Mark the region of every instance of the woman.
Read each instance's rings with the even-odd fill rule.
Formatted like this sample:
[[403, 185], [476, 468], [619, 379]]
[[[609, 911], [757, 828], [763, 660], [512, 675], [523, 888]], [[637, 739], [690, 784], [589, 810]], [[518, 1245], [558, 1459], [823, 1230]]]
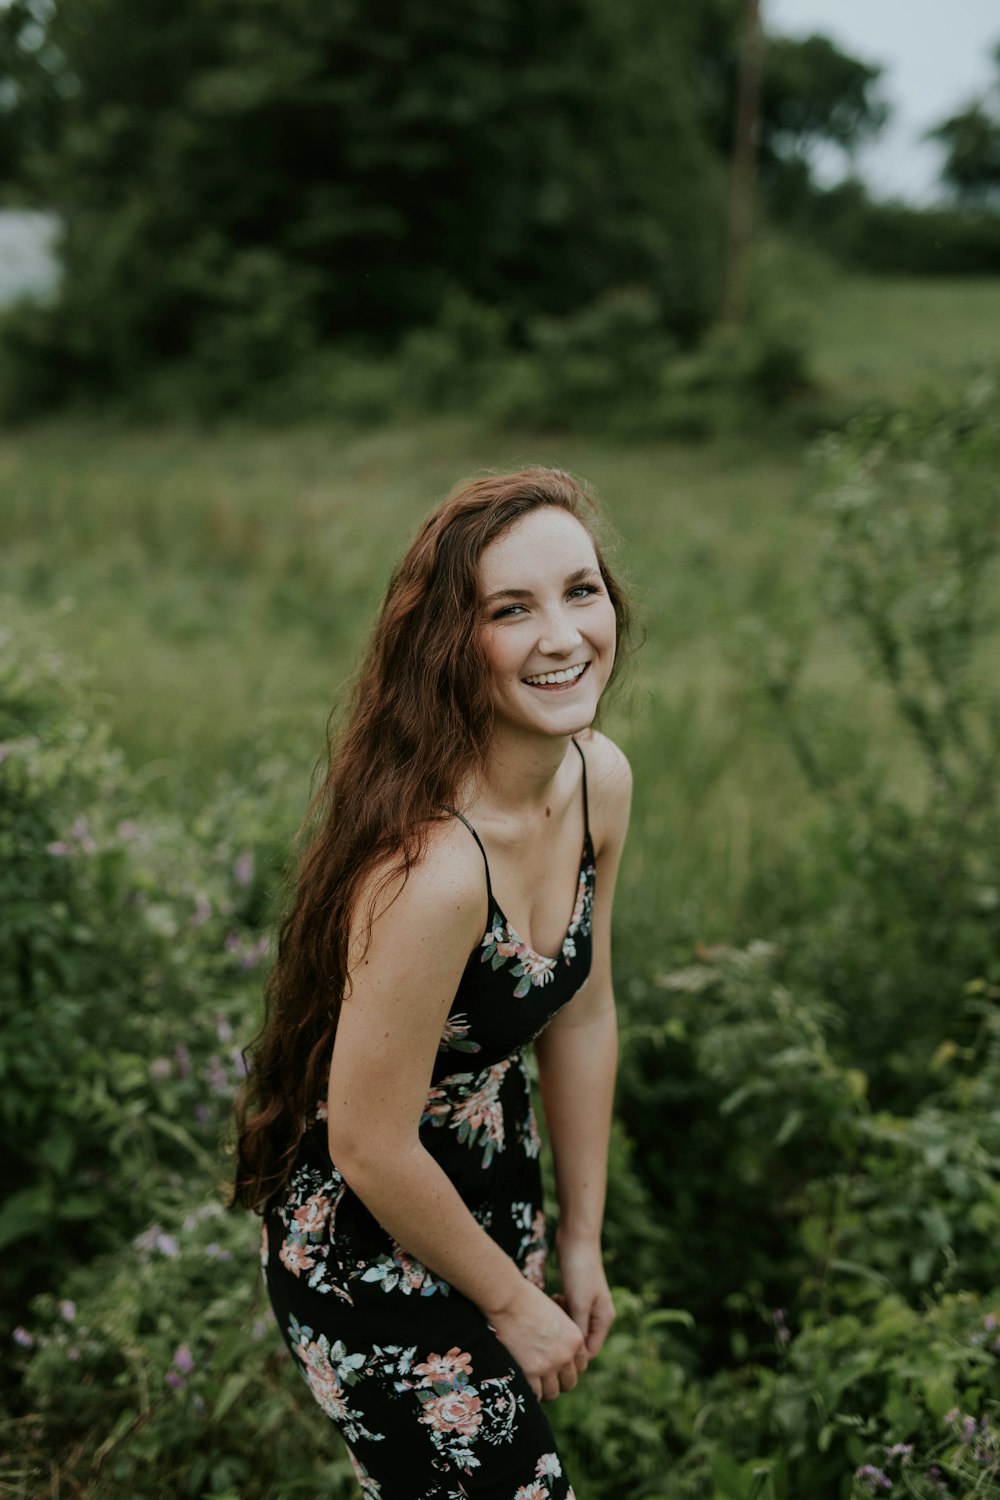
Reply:
[[[628, 819], [632, 777], [624, 753], [590, 727], [629, 630], [629, 609], [586, 519], [594, 503], [567, 473], [537, 468], [468, 482], [427, 518], [391, 580], [298, 867], [296, 896], [284, 921], [262, 1031], [251, 1047], [247, 1088], [238, 1108], [238, 1170], [232, 1201], [262, 1213], [261, 1268], [281, 1332], [314, 1396], [344, 1436], [364, 1495], [389, 1500], [566, 1500], [574, 1496], [540, 1403], [572, 1389], [602, 1344], [614, 1315], [599, 1245], [617, 1048], [610, 954], [611, 902]], [[536, 1126], [524, 1049], [533, 1038], [557, 1178], [560, 1294], [542, 1291], [547, 1248]]]

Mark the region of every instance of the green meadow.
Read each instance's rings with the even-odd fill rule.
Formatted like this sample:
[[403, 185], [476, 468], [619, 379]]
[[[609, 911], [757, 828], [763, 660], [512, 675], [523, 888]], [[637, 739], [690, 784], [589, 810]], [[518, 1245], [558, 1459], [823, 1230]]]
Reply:
[[[302, 807], [329, 711], [345, 691], [392, 565], [423, 515], [458, 480], [479, 470], [542, 462], [569, 468], [594, 485], [617, 539], [612, 552], [632, 592], [645, 639], [621, 690], [607, 706], [603, 725], [630, 753], [636, 772], [635, 828], [623, 878], [622, 910], [655, 926], [669, 914], [670, 932], [685, 941], [752, 930], [760, 914], [745, 907], [752, 872], [781, 852], [811, 813], [811, 798], [782, 739], [755, 709], [743, 643], [751, 619], [807, 647], [804, 681], [893, 733], [889, 711], [850, 644], [825, 615], [815, 577], [823, 530], [811, 504], [806, 439], [783, 432], [723, 437], [711, 442], [607, 442], [596, 436], [503, 434], [455, 417], [358, 430], [322, 424], [266, 430], [243, 426], [139, 428], [81, 417], [52, 420], [0, 437], [0, 587], [17, 611], [31, 613], [71, 664], [85, 668], [96, 705], [153, 799], [194, 810], [216, 770], [242, 771], [276, 749], [290, 759], [289, 829]], [[902, 398], [967, 373], [975, 358], [1000, 353], [1000, 282], [846, 279], [816, 272], [793, 290], [795, 312], [809, 330], [817, 379], [833, 411]]]
[[[752, 712], [740, 648], [741, 630], [751, 616], [810, 645], [809, 680], [859, 713], [878, 714], [850, 646], [825, 620], [814, 582], [821, 527], [811, 509], [802, 441], [744, 437], [694, 445], [675, 442], [614, 444], [576, 435], [541, 437], [487, 432], [473, 420], [448, 419], [359, 431], [316, 425], [293, 429], [139, 430], [79, 419], [49, 422], [0, 440], [0, 587], [37, 616], [66, 658], [87, 668], [100, 710], [153, 796], [194, 808], [212, 771], [239, 768], [278, 748], [301, 770], [302, 795], [322, 744], [327, 713], [345, 689], [390, 569], [424, 513], [457, 480], [478, 470], [541, 462], [567, 467], [594, 485], [621, 545], [615, 552], [646, 635], [625, 691], [608, 708], [604, 725], [630, 753], [636, 769], [636, 829], [624, 878], [626, 910], [687, 911], [709, 939], [740, 925], [750, 871], [793, 837], [810, 801], [784, 746]], [[925, 382], [953, 378], [978, 354], [1000, 353], [1000, 283], [887, 283], [861, 280], [824, 283], [802, 313], [812, 325], [817, 376], [836, 402], [902, 398]]]

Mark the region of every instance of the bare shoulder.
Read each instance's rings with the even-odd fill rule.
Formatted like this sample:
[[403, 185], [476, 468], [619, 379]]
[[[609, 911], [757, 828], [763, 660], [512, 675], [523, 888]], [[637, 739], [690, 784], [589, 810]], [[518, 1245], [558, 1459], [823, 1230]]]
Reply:
[[390, 943], [400, 951], [431, 941], [448, 950], [470, 952], [483, 932], [487, 917], [487, 895], [483, 857], [469, 830], [455, 817], [450, 815], [429, 825], [422, 850], [407, 872], [398, 871], [399, 855], [388, 856], [375, 864], [362, 884], [352, 926], [352, 950], [355, 954], [371, 917], [373, 946]]
[[605, 733], [591, 728], [585, 734], [577, 736], [586, 757], [591, 820], [595, 849], [599, 857], [605, 845], [619, 847], [624, 841], [628, 824], [633, 782], [631, 765], [623, 750]]

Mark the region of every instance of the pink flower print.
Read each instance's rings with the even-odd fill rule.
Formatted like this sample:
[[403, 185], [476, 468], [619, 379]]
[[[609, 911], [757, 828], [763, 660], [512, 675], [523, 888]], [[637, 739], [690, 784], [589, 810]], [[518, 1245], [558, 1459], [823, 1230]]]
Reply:
[[315, 1398], [326, 1414], [335, 1421], [344, 1421], [348, 1416], [346, 1393], [328, 1359], [317, 1342], [296, 1345], [295, 1353], [303, 1363], [309, 1384]]
[[524, 1277], [539, 1289], [544, 1290], [544, 1272], [547, 1259], [547, 1249], [544, 1245], [533, 1250], [526, 1256], [522, 1270]]
[[515, 1493], [514, 1500], [548, 1500], [549, 1491], [547, 1486], [536, 1480], [526, 1485], [519, 1487]]
[[305, 1270], [312, 1269], [316, 1263], [311, 1257], [309, 1247], [300, 1243], [294, 1238], [290, 1236], [283, 1243], [279, 1252], [279, 1258], [288, 1270], [297, 1277]]
[[558, 1456], [554, 1453], [548, 1453], [541, 1456], [536, 1465], [536, 1478], [551, 1477], [561, 1477], [562, 1469]]
[[330, 1212], [330, 1201], [321, 1192], [311, 1195], [293, 1214], [299, 1232], [305, 1234], [320, 1234], [323, 1229]]
[[481, 1400], [471, 1387], [460, 1387], [425, 1402], [419, 1420], [440, 1433], [456, 1432], [464, 1436], [473, 1436], [482, 1423]]
[[260, 1241], [260, 1262], [263, 1273], [265, 1272], [268, 1264], [269, 1246], [268, 1226], [266, 1222], [262, 1222]]
[[498, 1097], [503, 1080], [509, 1067], [509, 1058], [485, 1071], [485, 1083], [478, 1089], [471, 1091], [453, 1112], [452, 1126], [457, 1130], [459, 1142], [485, 1143], [484, 1168], [491, 1163], [494, 1148], [503, 1149], [505, 1142], [503, 1112]]
[[441, 1384], [453, 1384], [463, 1379], [471, 1379], [472, 1371], [471, 1353], [462, 1351], [454, 1345], [445, 1355], [430, 1353], [426, 1361], [413, 1366], [413, 1374], [421, 1378], [421, 1382], [426, 1385]]

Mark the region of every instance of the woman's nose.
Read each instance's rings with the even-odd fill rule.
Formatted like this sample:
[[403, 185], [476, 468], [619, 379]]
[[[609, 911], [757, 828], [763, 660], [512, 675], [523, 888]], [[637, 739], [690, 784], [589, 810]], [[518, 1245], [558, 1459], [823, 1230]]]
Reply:
[[539, 640], [539, 649], [554, 654], [565, 654], [576, 649], [583, 640], [576, 623], [571, 616], [557, 614], [546, 620], [543, 624]]

